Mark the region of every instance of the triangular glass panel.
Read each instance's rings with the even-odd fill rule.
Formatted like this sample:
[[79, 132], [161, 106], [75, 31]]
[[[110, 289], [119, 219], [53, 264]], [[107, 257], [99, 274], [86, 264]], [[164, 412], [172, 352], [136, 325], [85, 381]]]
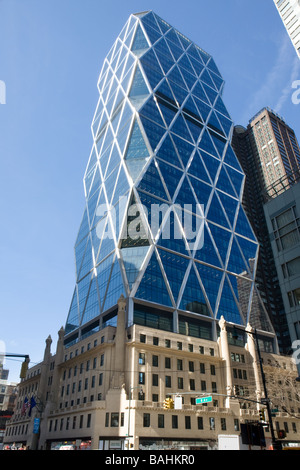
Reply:
[[138, 186], [139, 189], [147, 192], [153, 195], [153, 196], [161, 198], [168, 201], [168, 198], [164, 187], [157, 169], [156, 167], [156, 163], [153, 159], [146, 172]]
[[171, 81], [185, 89], [186, 89], [186, 86], [179, 69], [177, 66], [175, 66], [168, 75], [169, 82], [170, 81]]
[[210, 56], [208, 54], [198, 47], [196, 47], [196, 50], [198, 54], [199, 58], [199, 60], [202, 60], [205, 65], [206, 65], [208, 61], [210, 58]]
[[204, 68], [204, 67], [199, 61], [194, 59], [194, 57], [191, 57], [190, 55], [188, 56], [191, 63], [195, 72], [198, 77], [200, 76]]
[[131, 51], [135, 53], [135, 54], [139, 53], [138, 55], [142, 52], [149, 48], [148, 42], [147, 41], [142, 30], [141, 26], [138, 23], [135, 36], [133, 43], [131, 47]]
[[134, 184], [137, 181], [141, 173], [149, 160], [150, 157], [146, 158], [140, 159], [137, 158], [126, 160], [125, 163], [129, 174]]
[[220, 91], [223, 84], [224, 84], [224, 80], [220, 77], [211, 71], [209, 71], [211, 77], [214, 83], [217, 90]]
[[193, 188], [197, 198], [199, 204], [203, 205], [204, 207], [204, 211], [205, 211], [212, 191], [212, 187], [197, 179], [191, 176], [190, 175], [189, 180]]
[[178, 110], [177, 104], [176, 104], [174, 95], [171, 89], [167, 80], [166, 78], [159, 86], [156, 91], [156, 95], [160, 96], [162, 98], [166, 101], [170, 103]]
[[206, 70], [208, 69], [205, 69], [201, 76], [200, 80], [204, 82], [213, 88], [215, 88], [215, 85], [210, 76], [208, 71]]
[[225, 211], [230, 223], [232, 228], [233, 228], [236, 214], [239, 203], [239, 201], [219, 191], [217, 191], [217, 193], [221, 201], [221, 203]]
[[221, 124], [224, 131], [224, 134], [228, 137], [229, 137], [233, 123], [232, 121], [226, 118], [222, 115], [216, 111], [216, 113], [215, 113], [218, 118], [218, 119]]
[[250, 273], [248, 273], [248, 268], [246, 265], [240, 250], [237, 243], [235, 239], [235, 237], [233, 237], [232, 245], [230, 251], [229, 262], [228, 260], [227, 270], [235, 274], [239, 275], [246, 276]]
[[89, 273], [93, 267], [93, 262], [92, 245], [90, 237], [88, 237], [88, 241], [83, 259], [80, 270], [79, 274], [78, 279], [82, 279], [85, 275]]
[[109, 175], [115, 168], [116, 166], [120, 164], [120, 157], [117, 145], [115, 143], [114, 145], [110, 155], [110, 158], [105, 177]]
[[218, 189], [234, 197], [235, 197], [235, 192], [227, 174], [226, 169], [222, 166], [218, 177], [217, 186], [216, 184], [217, 189]]
[[184, 117], [189, 129], [195, 143], [196, 145], [198, 141], [203, 128], [203, 125], [198, 121], [200, 120], [196, 120], [192, 117], [191, 116], [184, 113]]
[[151, 12], [147, 12], [144, 16], [142, 16], [141, 20], [143, 24], [143, 25], [147, 25], [153, 28], [158, 32], [160, 33], [160, 29], [157, 23], [156, 18], [152, 11], [149, 11]]
[[111, 146], [110, 146], [101, 154], [99, 162], [101, 167], [102, 175], [105, 175], [109, 159], [111, 151]]
[[192, 91], [192, 95], [201, 100], [207, 104], [210, 105], [209, 101], [204, 91], [202, 84], [199, 82], [197, 82], [197, 83], [193, 89]]
[[199, 263], [195, 263], [197, 269], [200, 275], [201, 280], [212, 309], [214, 313], [217, 302], [220, 286], [223, 276], [223, 272], [221, 271]]
[[176, 118], [176, 119], [173, 123], [170, 131], [178, 136], [181, 136], [188, 140], [192, 143], [192, 138], [188, 129], [186, 122], [183, 117], [181, 113], [179, 113]]
[[135, 297], [147, 301], [165, 305], [171, 307], [173, 306], [158, 262], [155, 251], [153, 253], [137, 290]]
[[208, 69], [213, 71], [215, 73], [221, 77], [220, 73], [217, 67], [213, 58], [211, 57], [208, 63], [207, 62], [207, 67]]
[[107, 217], [102, 217], [94, 227], [91, 232], [92, 243], [93, 247], [95, 260], [97, 261], [99, 249], [103, 234], [107, 219]]
[[192, 191], [191, 188], [189, 181], [187, 177], [185, 177], [177, 195], [175, 200], [175, 204], [179, 204], [182, 209], [184, 208], [184, 205], [189, 206], [191, 212], [196, 213], [196, 201]]
[[230, 119], [232, 119], [231, 118], [225, 106], [221, 97], [222, 96], [219, 96], [214, 105], [215, 109], [219, 111], [223, 114]]
[[115, 205], [121, 197], [125, 195], [125, 194], [130, 188], [123, 166], [121, 165], [117, 183], [116, 184], [112, 201], [112, 205]]
[[65, 334], [68, 334], [74, 330], [79, 327], [78, 302], [77, 304], [77, 292], [76, 288], [75, 288], [71, 304], [66, 323], [65, 332]]
[[167, 39], [173, 43], [178, 47], [181, 49], [182, 49], [182, 46], [174, 29], [173, 28], [165, 35], [166, 39]]
[[82, 263], [83, 258], [85, 253], [88, 240], [88, 237], [85, 237], [80, 243], [79, 242], [75, 248], [75, 256], [76, 274], [77, 279], [78, 277]]
[[180, 58], [183, 53], [183, 49], [179, 47], [174, 43], [167, 38], [167, 42], [168, 44], [175, 61], [176, 61]]
[[145, 29], [147, 35], [152, 45], [156, 43], [161, 37], [161, 33], [157, 31], [157, 30], [145, 23], [143, 25]]
[[223, 154], [227, 141], [223, 138], [214, 132], [210, 130], [210, 134], [219, 154], [219, 157], [222, 158]]
[[172, 105], [163, 99], [158, 96], [157, 99], [158, 104], [162, 114], [167, 126], [169, 127], [175, 116], [177, 114], [178, 108]]
[[79, 318], [81, 319], [88, 294], [90, 286], [91, 278], [91, 273], [84, 278], [77, 284], [78, 294], [78, 298]]
[[203, 86], [212, 106], [213, 106], [215, 102], [218, 95], [218, 93], [210, 87], [208, 85], [204, 84], [203, 85]]
[[128, 208], [125, 217], [126, 221], [122, 229], [122, 232], [120, 237], [121, 243], [121, 249], [130, 248], [134, 248], [144, 246], [149, 246], [149, 232], [148, 228], [145, 223], [145, 218], [147, 221], [147, 215], [144, 207], [143, 206], [143, 201], [140, 206], [138, 202], [132, 193]]
[[250, 239], [251, 240], [256, 241], [256, 239], [249, 221], [248, 220], [244, 211], [243, 207], [241, 205], [239, 212], [235, 229], [235, 232], [240, 235], [244, 236]]
[[187, 54], [184, 54], [179, 61], [178, 64], [181, 69], [181, 67], [186, 71], [187, 71], [194, 76], [194, 80], [196, 80], [195, 76], [195, 72], [193, 68], [191, 63]]
[[204, 240], [203, 246], [199, 249], [195, 250], [194, 256], [196, 260], [202, 261], [209, 264], [217, 267], [221, 267], [221, 263], [214, 246], [209, 232], [205, 224], [203, 226], [203, 242]]
[[99, 165], [98, 164], [95, 168], [94, 177], [92, 185], [90, 190], [89, 197], [93, 195], [97, 190], [101, 184], [101, 177], [99, 167]]
[[149, 65], [144, 63], [143, 65], [143, 69], [147, 77], [149, 83], [152, 90], [154, 90], [157, 86], [162, 80], [163, 79], [163, 75], [161, 71], [156, 69], [152, 69]]
[[90, 288], [88, 296], [83, 315], [81, 322], [81, 324], [84, 324], [100, 315], [101, 311], [99, 303], [97, 285], [97, 281], [96, 277], [93, 277]]
[[171, 135], [173, 140], [180, 157], [184, 167], [186, 167], [190, 159], [195, 147], [190, 143], [180, 138], [175, 135]]
[[231, 146], [229, 144], [224, 158], [224, 162], [236, 169], [242, 173], [243, 173], [243, 170], [242, 170], [237, 158]]
[[119, 263], [119, 262], [116, 256], [112, 270], [105, 299], [103, 306], [103, 311], [107, 310], [117, 304], [118, 301], [121, 295], [126, 296]]
[[165, 124], [161, 116], [156, 102], [153, 98], [152, 95], [147, 101], [139, 112], [139, 114], [144, 116], [152, 120], [157, 124], [158, 124], [163, 127], [165, 127]]
[[183, 310], [192, 312], [207, 316], [211, 316], [210, 311], [208, 307], [201, 287], [199, 283], [193, 263], [192, 264], [190, 270], [183, 293], [179, 308]]
[[180, 289], [187, 269], [189, 264], [190, 260], [181, 256], [175, 255], [175, 254], [165, 250], [160, 249], [158, 250], [164, 269], [165, 273], [171, 289], [175, 303], [177, 304], [177, 301]]
[[223, 288], [218, 309], [217, 319], [220, 319], [223, 315], [227, 322], [238, 324], [243, 324], [243, 323], [239, 309], [235, 300], [229, 283], [225, 275], [225, 279]]
[[151, 147], [152, 147], [153, 152], [155, 151], [158, 145], [166, 131], [166, 129], [156, 124], [143, 116], [140, 116], [144, 129]]
[[110, 175], [109, 175], [104, 184], [108, 203], [110, 205], [111, 202], [114, 189], [118, 174], [119, 170], [119, 169], [117, 166]]
[[99, 292], [100, 302], [102, 306], [104, 304], [103, 303], [110, 275], [112, 268], [114, 254], [112, 254], [104, 260], [97, 268], [97, 280]]
[[211, 179], [212, 183], [214, 183], [217, 174], [220, 167], [221, 162], [215, 158], [203, 151], [202, 151], [200, 152], [199, 152], [202, 158], [202, 160], [206, 168]]
[[[94, 145], [93, 147], [90, 156], [89, 160], [85, 174], [86, 175], [88, 175], [94, 167], [97, 162], [97, 156]], [[87, 187], [87, 191], [88, 193], [88, 189]]]
[[226, 170], [227, 172], [235, 190], [237, 197], [240, 198], [244, 180], [245, 176], [241, 173], [234, 170], [233, 168], [226, 165], [225, 164]]
[[224, 133], [221, 125], [215, 113], [213, 112], [212, 112], [208, 121], [207, 124], [210, 128], [219, 133], [223, 135], [224, 135]]
[[162, 161], [158, 161], [158, 166], [159, 168], [165, 183], [171, 199], [173, 199], [174, 194], [183, 175], [183, 172], [173, 166], [167, 164]]
[[87, 208], [85, 208], [79, 231], [78, 234], [75, 244], [75, 246], [85, 237], [86, 237], [89, 232], [90, 228], [89, 227], [89, 222], [87, 212]]
[[225, 264], [228, 252], [229, 245], [232, 235], [233, 234], [229, 231], [224, 229], [213, 224], [208, 224], [211, 234], [218, 251], [220, 257], [225, 266]]
[[155, 46], [154, 48], [156, 53], [160, 53], [159, 54], [164, 56], [167, 60], [172, 62], [174, 65], [174, 60], [171, 53], [169, 48], [164, 38], [162, 38]]
[[246, 261], [248, 265], [251, 276], [253, 279], [255, 276], [255, 271], [256, 267], [255, 264], [258, 253], [259, 247], [258, 243], [255, 243], [244, 238], [239, 236], [236, 236], [237, 241], [240, 247]]
[[194, 96], [193, 98], [196, 105], [199, 113], [203, 120], [203, 122], [206, 122], [209, 114], [211, 110], [210, 106], [209, 106], [199, 99]]
[[95, 215], [95, 211], [97, 206], [98, 201], [101, 190], [101, 188], [100, 188], [92, 195], [87, 204], [88, 210], [89, 220], [90, 228], [94, 227], [93, 226], [94, 219]]
[[184, 232], [181, 224], [183, 219], [183, 211], [179, 210], [171, 205], [171, 210], [170, 210], [166, 219], [164, 222], [157, 244], [158, 246], [163, 247], [175, 252], [183, 254], [189, 256], [190, 254], [185, 242], [184, 236]]
[[167, 74], [174, 64], [174, 60], [170, 53], [170, 57], [167, 56], [156, 50], [156, 54], [159, 61], [161, 67], [165, 75]]
[[155, 54], [152, 48], [149, 51], [140, 58], [140, 62], [145, 70], [145, 66], [147, 69], [148, 70], [152, 71], [155, 70], [162, 75], [163, 73]]
[[200, 179], [205, 182], [206, 182], [210, 184], [210, 180], [209, 178], [206, 170], [199, 153], [196, 151], [194, 155], [193, 159], [190, 165], [187, 170], [189, 174]]
[[207, 130], [205, 129], [204, 133], [202, 135], [200, 142], [198, 143], [198, 147], [206, 152], [207, 152], [216, 157], [216, 158], [220, 158], [219, 157], [212, 142], [211, 138]]
[[144, 79], [141, 71], [138, 65], [137, 67], [134, 76], [132, 84], [129, 95], [129, 98], [133, 99], [138, 98], [149, 95], [149, 91]]
[[215, 192], [211, 201], [209, 210], [207, 214], [207, 219], [212, 222], [214, 222], [224, 227], [229, 228], [229, 226], [224, 212], [219, 201], [218, 197], [216, 193]]
[[139, 246], [135, 247], [121, 248], [121, 253], [129, 287], [130, 291], [131, 291], [133, 285], [140, 271], [142, 265], [146, 257], [147, 253], [149, 249], [149, 246]]
[[168, 133], [157, 153], [157, 157], [158, 157], [163, 160], [174, 165], [175, 165], [181, 169], [182, 165], [179, 161], [173, 142]]
[[129, 142], [126, 153], [125, 158], [127, 160], [134, 158], [144, 158], [149, 156], [149, 153], [147, 148], [143, 137], [137, 121], [135, 121]]
[[154, 14], [156, 20], [158, 24], [159, 25], [162, 32], [164, 34], [172, 27], [158, 16]]

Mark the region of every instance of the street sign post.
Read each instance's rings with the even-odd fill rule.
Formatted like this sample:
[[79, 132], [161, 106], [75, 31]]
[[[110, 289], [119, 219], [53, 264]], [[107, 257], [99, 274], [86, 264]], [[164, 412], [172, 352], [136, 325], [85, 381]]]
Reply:
[[212, 402], [212, 396], [206, 396], [208, 397], [196, 398], [196, 405], [199, 404], [208, 403]]

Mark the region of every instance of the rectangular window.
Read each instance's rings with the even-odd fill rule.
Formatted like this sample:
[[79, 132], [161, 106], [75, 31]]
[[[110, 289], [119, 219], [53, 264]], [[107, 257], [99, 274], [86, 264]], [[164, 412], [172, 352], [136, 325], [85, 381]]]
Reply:
[[119, 413], [111, 413], [111, 427], [119, 427]]
[[176, 415], [172, 415], [172, 428], [174, 429], [178, 429], [178, 416]]
[[150, 413], [144, 413], [143, 416], [143, 427], [150, 427]]
[[185, 416], [185, 429], [191, 429], [191, 417], [189, 416]]
[[165, 386], [168, 388], [172, 387], [171, 386], [171, 376], [165, 376]]
[[139, 365], [145, 365], [145, 353], [139, 353]]
[[152, 386], [158, 386], [158, 374], [152, 374]]
[[158, 367], [158, 357], [157, 355], [153, 355], [152, 358], [152, 366], [154, 367]]
[[158, 428], [164, 428], [164, 415], [160, 414], [158, 416]]
[[199, 430], [203, 430], [204, 429], [203, 424], [203, 417], [199, 417], [198, 415], [197, 420], [198, 428]]
[[145, 384], [145, 374], [144, 372], [140, 372], [139, 375], [139, 381], [138, 383], [142, 385], [143, 384]]

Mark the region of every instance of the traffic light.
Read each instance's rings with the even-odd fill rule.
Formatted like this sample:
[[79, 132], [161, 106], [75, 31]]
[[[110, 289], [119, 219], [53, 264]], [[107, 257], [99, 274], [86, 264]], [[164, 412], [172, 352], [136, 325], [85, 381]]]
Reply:
[[29, 357], [26, 357], [22, 364], [20, 374], [20, 378], [22, 379], [26, 378], [26, 376], [28, 369], [29, 361]]
[[264, 410], [263, 408], [259, 410], [260, 421], [263, 422], [265, 422], [265, 408]]
[[173, 399], [169, 398], [166, 398], [164, 401], [163, 405], [164, 409], [173, 409], [174, 407], [174, 403]]
[[278, 433], [278, 438], [280, 439], [284, 439], [286, 436], [286, 431], [284, 430], [278, 430], [277, 435]]

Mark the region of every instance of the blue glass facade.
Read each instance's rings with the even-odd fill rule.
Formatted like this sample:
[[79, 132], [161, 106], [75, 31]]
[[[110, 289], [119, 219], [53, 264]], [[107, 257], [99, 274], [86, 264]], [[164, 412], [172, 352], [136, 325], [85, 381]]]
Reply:
[[204, 322], [218, 320], [222, 314], [230, 322], [245, 325], [255, 315], [262, 315], [262, 309], [252, 308], [252, 301], [258, 245], [241, 203], [245, 176], [230, 145], [232, 122], [222, 99], [223, 80], [213, 58], [155, 14], [150, 11], [131, 16], [106, 58], [98, 81], [99, 99], [92, 125], [93, 144], [84, 179], [86, 206], [75, 245], [76, 285], [66, 325], [66, 334], [71, 333], [114, 308], [121, 294], [128, 298], [128, 324], [146, 317], [149, 322], [151, 306], [154, 312], [166, 312], [154, 317], [178, 332], [187, 312], [194, 329], [207, 332]]

